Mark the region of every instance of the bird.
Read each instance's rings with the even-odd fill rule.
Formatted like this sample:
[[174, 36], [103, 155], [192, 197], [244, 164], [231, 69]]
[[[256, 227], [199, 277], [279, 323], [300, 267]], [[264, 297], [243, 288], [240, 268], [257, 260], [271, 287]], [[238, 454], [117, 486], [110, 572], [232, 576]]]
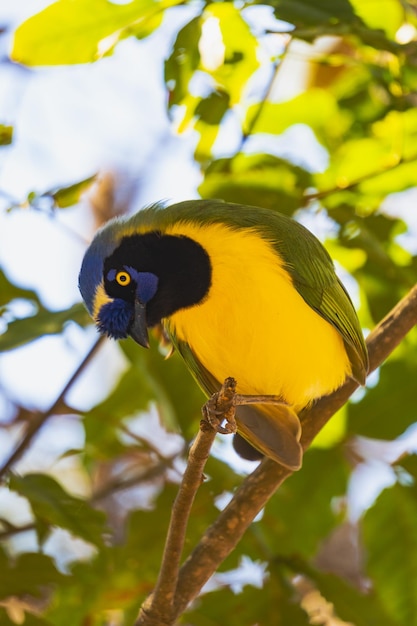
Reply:
[[298, 221], [274, 210], [211, 199], [197, 199], [171, 204], [155, 203], [130, 216], [109, 220], [95, 235], [84, 256], [79, 276], [79, 288], [84, 302], [100, 333], [117, 340], [130, 337], [142, 347], [149, 347], [148, 330], [160, 325], [207, 397], [218, 392], [225, 378], [232, 377], [237, 381], [236, 392], [244, 396], [269, 395], [279, 399], [277, 404], [250, 404], [236, 407], [235, 450], [245, 458], [256, 460], [265, 456], [294, 471], [301, 467], [302, 459], [300, 412], [320, 397], [334, 391], [349, 377], [364, 385], [368, 369], [368, 354], [358, 318], [348, 293], [336, 274], [332, 259], [320, 241]]

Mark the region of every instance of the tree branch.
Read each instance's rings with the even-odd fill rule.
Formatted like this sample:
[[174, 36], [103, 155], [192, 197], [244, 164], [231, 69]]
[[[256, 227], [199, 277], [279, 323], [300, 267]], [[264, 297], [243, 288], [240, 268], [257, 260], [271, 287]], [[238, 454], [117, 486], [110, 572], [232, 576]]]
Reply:
[[[196, 494], [203, 480], [203, 471], [211, 449], [217, 430], [207, 418], [200, 422], [200, 430], [190, 450], [187, 466], [182, 479], [180, 487], [172, 508], [171, 517], [159, 576], [154, 591], [142, 605], [136, 626], [170, 626], [175, 620], [173, 613], [175, 596], [181, 557], [183, 549], [188, 521]], [[213, 396], [203, 408], [203, 413], [206, 417], [210, 408], [222, 415], [229, 408], [235, 393], [236, 382], [232, 379], [227, 379], [219, 392]]]
[[[177, 618], [198, 594], [203, 586], [223, 561], [232, 551], [256, 516], [276, 490], [292, 472], [269, 459], [264, 459], [251, 475], [246, 478], [235, 494], [231, 501], [208, 530], [180, 570], [174, 606], [174, 613]], [[370, 371], [376, 369], [396, 347], [417, 322], [417, 284], [377, 326], [367, 339], [370, 361]], [[302, 413], [301, 418], [303, 430], [301, 440], [304, 449], [308, 448], [314, 438], [336, 411], [343, 406], [358, 385], [350, 378], [344, 385], [333, 393], [318, 400], [313, 406]]]
[[344, 186], [337, 186], [319, 191], [317, 191], [310, 193], [306, 193], [302, 196], [303, 204], [304, 206], [313, 201], [320, 200], [336, 193], [347, 191], [359, 186], [362, 183], [382, 175], [387, 172], [390, 172], [403, 165], [413, 163], [417, 160], [417, 155], [415, 155], [398, 159], [395, 163], [366, 174], [355, 179]]
[[29, 421], [24, 435], [15, 449], [0, 469], [0, 479], [2, 478], [13, 465], [13, 464], [19, 460], [29, 446], [32, 440], [47, 420], [59, 410], [68, 392], [97, 351], [104, 339], [104, 336], [100, 336], [89, 351], [83, 360], [69, 380], [57, 398], [50, 407], [45, 412], [37, 414]]

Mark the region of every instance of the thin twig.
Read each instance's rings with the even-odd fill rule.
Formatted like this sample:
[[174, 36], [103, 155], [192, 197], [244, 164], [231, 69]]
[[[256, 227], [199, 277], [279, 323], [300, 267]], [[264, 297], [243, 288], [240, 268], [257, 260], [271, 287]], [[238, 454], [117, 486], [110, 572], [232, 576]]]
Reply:
[[97, 351], [104, 339], [104, 336], [100, 336], [89, 351], [83, 360], [69, 380], [57, 398], [50, 407], [44, 412], [35, 415], [27, 425], [26, 431], [16, 448], [0, 469], [0, 478], [2, 478], [13, 465], [17, 461], [21, 458], [35, 436], [48, 419], [57, 412], [64, 401], [66, 395]]
[[[203, 470], [210, 453], [211, 447], [217, 432], [208, 419], [203, 419], [200, 424], [200, 430], [190, 450], [187, 466], [177, 495], [172, 508], [171, 516], [159, 577], [152, 595], [148, 597], [141, 609], [136, 626], [168, 626], [174, 622], [173, 609], [181, 557], [183, 549], [188, 521], [195, 496], [203, 480]], [[232, 379], [228, 379], [215, 397], [216, 408], [220, 411], [224, 408], [230, 407], [230, 403], [235, 393], [236, 382]], [[203, 411], [206, 416], [207, 407]]]
[[289, 35], [288, 39], [284, 46], [284, 49], [279, 59], [272, 63], [272, 72], [264, 91], [255, 113], [250, 121], [246, 130], [243, 130], [239, 146], [235, 153], [241, 153], [245, 144], [254, 131], [256, 125], [266, 105], [270, 98], [274, 85], [283, 62], [288, 52], [289, 46], [293, 38]]
[[0, 532], [0, 541], [4, 541], [18, 534], [24, 533], [30, 531], [35, 530], [36, 526], [34, 522], [30, 522], [22, 526], [15, 526], [8, 524], [6, 529]]
[[[245, 479], [228, 505], [213, 524], [208, 529], [197, 546], [182, 567], [179, 574], [174, 610], [176, 619], [185, 610], [188, 605], [198, 594], [203, 586], [235, 547], [255, 517], [280, 485], [292, 472], [269, 459], [264, 459], [252, 474]], [[367, 341], [370, 359], [370, 371], [376, 369], [395, 348], [417, 322], [417, 284], [380, 323], [370, 335]], [[319, 399], [316, 404], [301, 415], [303, 430], [301, 441], [304, 448], [308, 448], [312, 440], [335, 412], [343, 405], [357, 386], [354, 381], [350, 380], [332, 394]]]
[[319, 191], [307, 193], [302, 196], [303, 204], [306, 205], [310, 202], [322, 199], [334, 194], [351, 190], [363, 183], [373, 179], [386, 173], [390, 172], [403, 165], [413, 163], [417, 161], [417, 154], [406, 158], [401, 158], [393, 164], [381, 169], [381, 168], [357, 178], [344, 186], [337, 186]]

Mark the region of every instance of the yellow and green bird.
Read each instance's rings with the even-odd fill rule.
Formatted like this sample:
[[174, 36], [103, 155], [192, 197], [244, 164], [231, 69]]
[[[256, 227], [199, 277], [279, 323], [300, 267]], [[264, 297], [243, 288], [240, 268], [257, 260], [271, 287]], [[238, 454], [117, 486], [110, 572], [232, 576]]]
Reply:
[[148, 347], [148, 329], [161, 323], [198, 383], [208, 396], [217, 391], [226, 377], [237, 379], [237, 393], [251, 395], [270, 394], [281, 397], [282, 405], [246, 405], [237, 408], [236, 449], [245, 457], [265, 455], [292, 469], [301, 467], [302, 450], [299, 442], [301, 431], [297, 413], [317, 398], [333, 391], [349, 376], [364, 384], [368, 366], [367, 351], [355, 310], [345, 289], [336, 275], [331, 258], [318, 239], [299, 223], [272, 210], [211, 200], [191, 200], [166, 207], [158, 203], [128, 218], [112, 220], [97, 233], [85, 255], [79, 277], [79, 287], [86, 305], [100, 332], [116, 339], [131, 337], [142, 346]]

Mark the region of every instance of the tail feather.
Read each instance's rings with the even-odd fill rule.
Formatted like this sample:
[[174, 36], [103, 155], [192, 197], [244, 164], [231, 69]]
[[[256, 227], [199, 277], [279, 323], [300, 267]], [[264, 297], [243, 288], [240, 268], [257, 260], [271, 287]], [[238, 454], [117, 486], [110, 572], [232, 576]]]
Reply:
[[238, 428], [238, 433], [250, 446], [245, 446], [237, 439], [235, 446], [238, 452], [246, 458], [250, 455], [253, 460], [255, 456], [249, 452], [251, 447], [280, 464], [294, 471], [301, 468], [303, 451], [299, 442], [301, 434], [301, 427], [299, 419], [296, 413], [289, 405], [283, 403], [278, 405], [251, 405], [239, 406], [236, 413]]

